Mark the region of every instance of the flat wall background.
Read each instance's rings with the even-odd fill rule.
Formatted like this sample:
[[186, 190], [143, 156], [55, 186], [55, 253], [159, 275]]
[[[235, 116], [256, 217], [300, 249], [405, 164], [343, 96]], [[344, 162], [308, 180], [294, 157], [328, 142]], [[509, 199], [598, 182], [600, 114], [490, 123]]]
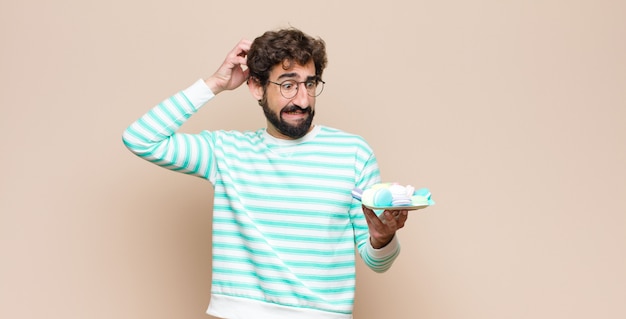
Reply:
[[[325, 92], [318, 100], [316, 122], [363, 135], [376, 151], [384, 179], [431, 188], [437, 206], [413, 213], [400, 235], [404, 251], [390, 272], [379, 276], [359, 265], [355, 319], [626, 318], [626, 15], [624, 1], [381, 1], [253, 2], [177, 1], [5, 0], [0, 3], [0, 168], [0, 317], [16, 319], [45, 318], [204, 318], [210, 290], [210, 251], [211, 189], [208, 182], [159, 168], [132, 156], [121, 144], [122, 130], [156, 103], [214, 71], [240, 38], [254, 38], [266, 30], [290, 25], [327, 40], [329, 58]], [[265, 124], [261, 111], [245, 87], [220, 96], [181, 128], [191, 133], [204, 129], [255, 129]]]

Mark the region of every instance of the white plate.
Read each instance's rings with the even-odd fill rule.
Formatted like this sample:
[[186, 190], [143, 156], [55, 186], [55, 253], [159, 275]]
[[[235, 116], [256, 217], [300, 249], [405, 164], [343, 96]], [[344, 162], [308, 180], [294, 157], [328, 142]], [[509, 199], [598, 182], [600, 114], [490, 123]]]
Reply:
[[410, 210], [408, 211], [423, 209], [429, 207], [430, 205], [409, 206], [395, 206], [381, 207], [377, 207], [365, 205], [364, 206], [373, 210], [392, 210], [390, 211], [397, 210]]

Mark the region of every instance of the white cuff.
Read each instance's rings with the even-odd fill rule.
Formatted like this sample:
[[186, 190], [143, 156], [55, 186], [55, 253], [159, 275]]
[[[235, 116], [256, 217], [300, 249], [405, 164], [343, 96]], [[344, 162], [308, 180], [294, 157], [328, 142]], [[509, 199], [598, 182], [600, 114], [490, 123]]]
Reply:
[[199, 79], [193, 84], [182, 92], [189, 100], [193, 104], [196, 109], [203, 105], [214, 97], [215, 95], [206, 84], [203, 79]]
[[385, 246], [379, 249], [374, 248], [371, 243], [371, 241], [368, 237], [367, 244], [367, 248], [371, 257], [376, 258], [384, 258], [394, 254], [399, 250], [400, 246], [397, 234], [395, 234], [391, 241]]

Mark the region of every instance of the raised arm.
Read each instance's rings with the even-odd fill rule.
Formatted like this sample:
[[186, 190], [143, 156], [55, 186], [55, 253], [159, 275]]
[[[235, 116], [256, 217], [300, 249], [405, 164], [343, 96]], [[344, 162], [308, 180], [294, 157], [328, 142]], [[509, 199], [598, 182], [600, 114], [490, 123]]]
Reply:
[[182, 124], [217, 94], [225, 90], [231, 90], [235, 89], [245, 82], [248, 72], [245, 68], [246, 62], [246, 56], [251, 44], [249, 40], [241, 40], [227, 55], [223, 63], [213, 75], [204, 80], [199, 80], [186, 89], [161, 102], [129, 126], [123, 133], [123, 142], [129, 150], [140, 157], [163, 167], [173, 170], [202, 177], [208, 178], [213, 163], [212, 152], [213, 143], [212, 136], [209, 132], [198, 134], [190, 134], [176, 133]]

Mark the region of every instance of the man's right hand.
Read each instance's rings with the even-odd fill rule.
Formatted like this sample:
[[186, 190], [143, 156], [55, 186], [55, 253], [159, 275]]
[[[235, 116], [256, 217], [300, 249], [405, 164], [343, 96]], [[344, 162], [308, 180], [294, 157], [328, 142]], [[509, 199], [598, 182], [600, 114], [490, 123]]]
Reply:
[[248, 76], [247, 61], [247, 54], [250, 48], [252, 42], [243, 38], [228, 54], [220, 67], [212, 76], [204, 81], [214, 94], [217, 94], [225, 90], [231, 90], [235, 89], [245, 82]]

